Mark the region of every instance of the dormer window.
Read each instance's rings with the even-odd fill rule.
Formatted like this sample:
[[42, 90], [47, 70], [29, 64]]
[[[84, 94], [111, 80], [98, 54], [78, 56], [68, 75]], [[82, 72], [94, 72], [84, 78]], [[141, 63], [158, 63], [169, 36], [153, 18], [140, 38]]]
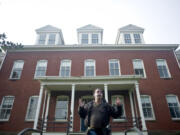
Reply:
[[135, 43], [141, 43], [141, 41], [140, 34], [134, 34], [134, 39]]
[[46, 34], [40, 34], [39, 40], [39, 44], [41, 44], [41, 45], [45, 44], [46, 38]]
[[87, 44], [89, 45], [94, 44], [92, 45], [102, 44], [103, 33], [103, 29], [99, 27], [89, 24], [89, 25], [84, 26], [78, 29], [77, 28], [78, 36], [78, 42], [79, 44], [83, 44], [87, 45]]
[[61, 29], [55, 27], [50, 25], [47, 25], [43, 27], [36, 30], [37, 35], [38, 35], [36, 40], [36, 44], [39, 45], [64, 45], [64, 40], [63, 35]]
[[82, 36], [81, 43], [84, 44], [88, 44], [88, 34], [82, 34]]
[[49, 34], [48, 44], [55, 44], [56, 34]]
[[124, 39], [125, 43], [130, 44], [131, 44], [131, 38], [130, 34], [124, 34]]
[[98, 44], [98, 34], [92, 34], [92, 44]]

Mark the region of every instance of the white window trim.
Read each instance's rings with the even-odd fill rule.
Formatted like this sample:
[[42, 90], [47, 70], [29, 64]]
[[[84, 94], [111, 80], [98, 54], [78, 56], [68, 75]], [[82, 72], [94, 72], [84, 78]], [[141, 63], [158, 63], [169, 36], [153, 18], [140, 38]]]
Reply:
[[[141, 78], [146, 79], [147, 78], [145, 68], [144, 63], [142, 59], [134, 59], [132, 60], [133, 66], [133, 70], [134, 68], [135, 70], [133, 61], [138, 60], [140, 60], [142, 63], [142, 67], [143, 65], [142, 69], [143, 68], [144, 77]], [[135, 75], [135, 71], [134, 69], [134, 73]]]
[[[92, 59], [87, 59], [85, 60], [84, 61], [84, 77], [95, 77], [96, 75], [96, 60]], [[86, 61], [94, 61], [94, 76], [86, 76]]]
[[2, 104], [4, 101], [5, 97], [14, 97], [14, 99], [12, 105], [11, 111], [10, 114], [9, 119], [0, 119], [0, 121], [7, 121], [8, 122], [11, 116], [11, 113], [13, 109], [15, 98], [15, 96], [9, 95], [7, 96], [3, 96], [1, 103], [0, 108], [2, 108]]
[[[134, 44], [142, 44], [141, 34], [139, 33], [133, 33], [133, 36]], [[136, 43], [135, 41], [136, 37], [135, 39], [134, 35], [137, 34], [140, 36], [139, 40], [140, 38], [140, 43]]]
[[[178, 107], [180, 107], [180, 103], [178, 99], [178, 96], [174, 94], [167, 94], [166, 96], [166, 100], [168, 108], [169, 110], [168, 102], [167, 101], [167, 97], [170, 96], [175, 96], [178, 104]], [[170, 115], [171, 119], [176, 121], [177, 119], [179, 122], [180, 118], [173, 118], [172, 119], [171, 114]], [[170, 114], [170, 109], [169, 112]]]
[[[68, 59], [65, 59], [61, 60], [61, 61], [59, 73], [60, 77], [71, 77], [71, 70], [72, 64], [72, 60]], [[70, 61], [70, 76], [62, 76], [61, 73], [62, 63], [65, 61]]]
[[[109, 76], [121, 76], [121, 70], [120, 63], [119, 59], [109, 59]], [[110, 65], [111, 61], [114, 61], [112, 60], [117, 60], [118, 62], [119, 71], [118, 69], [119, 72], [119, 75], [110, 75]]]
[[[99, 38], [100, 40], [99, 35], [99, 33], [92, 33], [91, 36], [91, 44], [96, 45], [98, 45], [99, 44]], [[92, 43], [92, 40], [96, 38], [92, 38], [92, 35], [95, 35], [93, 34], [97, 35], [97, 40], [98, 42], [96, 43]]]
[[[145, 120], [149, 121], [156, 120], [154, 111], [152, 102], [151, 97], [152, 96], [146, 95], [139, 95], [142, 97], [148, 97], [149, 98], [152, 109], [152, 113], [153, 117], [151, 118], [145, 118]], [[144, 115], [144, 114], [143, 113], [143, 115]]]
[[[15, 60], [13, 63], [13, 65], [9, 79], [12, 80], [20, 80], [21, 79], [22, 71], [23, 73], [24, 63], [25, 63], [24, 60]], [[23, 65], [21, 73], [19, 78], [12, 78], [13, 73], [15, 64], [17, 62], [23, 62]]]
[[[160, 77], [161, 78], [172, 78], [171, 73], [170, 75], [169, 67], [168, 67], [166, 59], [156, 59], [156, 63], [157, 69], [158, 71], [158, 67], [157, 62], [159, 60], [164, 60], [165, 62], [165, 66], [166, 64], [167, 71], [169, 75], [169, 77]], [[160, 76], [160, 74], [158, 75]], [[159, 71], [158, 72], [159, 74]]]
[[[32, 96], [31, 96], [28, 101], [28, 105], [25, 118], [25, 121], [34, 121], [34, 119], [28, 119], [27, 117], [30, 107], [30, 102], [32, 97], [40, 97], [36, 95]], [[36, 109], [36, 111], [37, 111], [37, 110]]]
[[[48, 34], [47, 45], [55, 45], [56, 43], [56, 39], [57, 35], [56, 37], [57, 33], [50, 33]], [[49, 43], [50, 35], [55, 35], [55, 38], [54, 43], [55, 44]]]
[[[90, 37], [89, 33], [81, 33], [80, 36], [80, 40], [81, 44], [87, 45], [90, 44]], [[88, 36], [87, 41], [88, 39], [88, 43], [82, 43], [82, 38], [83, 40], [82, 36], [83, 34], [87, 34]]]
[[47, 62], [45, 75], [46, 77], [47, 68], [48, 64], [48, 60], [38, 60], [36, 64], [36, 70], [35, 68], [34, 78], [39, 77], [35, 75], [38, 73], [36, 73], [38, 66], [38, 62]]
[[116, 119], [112, 118], [114, 119], [111, 121], [116, 122], [125, 122], [127, 120], [125, 119], [126, 117], [126, 113], [125, 106], [124, 96], [122, 95], [112, 95], [111, 98], [111, 106], [112, 104], [112, 98], [114, 97], [115, 98], [119, 97], [122, 98], [124, 107], [123, 109], [124, 113], [123, 111], [124, 115], [123, 117], [125, 117], [125, 118]]
[[[124, 44], [128, 44], [128, 45], [133, 43], [133, 39], [132, 41], [133, 37], [132, 39], [132, 33], [123, 33], [123, 36]], [[131, 43], [126, 43], [125, 39], [126, 41], [125, 35], [127, 34], [131, 35], [130, 36]]]
[[56, 102], [57, 104], [57, 99], [63, 97], [67, 98], [68, 103], [67, 106], [67, 115], [66, 119], [56, 119], [55, 115], [56, 116], [56, 104], [55, 107], [55, 114], [54, 113], [55, 117], [54, 115], [55, 119], [55, 122], [64, 122], [68, 121], [68, 117], [69, 115], [68, 116], [69, 110], [69, 96], [65, 95], [61, 95], [59, 96], [56, 97]]

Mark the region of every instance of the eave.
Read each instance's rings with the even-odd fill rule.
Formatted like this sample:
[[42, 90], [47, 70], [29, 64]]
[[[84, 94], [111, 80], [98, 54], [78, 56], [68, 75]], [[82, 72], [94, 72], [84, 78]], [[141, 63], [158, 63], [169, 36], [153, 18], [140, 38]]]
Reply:
[[23, 48], [18, 48], [8, 49], [6, 50], [14, 52], [29, 51], [102, 51], [119, 50], [174, 50], [178, 48], [179, 44], [130, 44], [132, 45], [122, 44], [118, 45], [112, 44], [92, 45], [80, 45], [74, 44], [76, 45], [56, 45], [52, 46], [48, 45], [24, 45]]

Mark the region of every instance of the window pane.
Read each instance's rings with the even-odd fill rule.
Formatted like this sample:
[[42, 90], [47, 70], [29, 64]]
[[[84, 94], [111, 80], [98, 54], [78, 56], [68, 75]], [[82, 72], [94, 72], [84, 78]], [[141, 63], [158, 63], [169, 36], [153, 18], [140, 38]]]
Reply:
[[20, 79], [21, 74], [23, 69], [24, 61], [15, 61], [12, 69], [11, 76], [10, 78], [15, 79]]
[[28, 106], [27, 114], [26, 119], [34, 120], [37, 108], [38, 98], [39, 97], [30, 97], [30, 98]]
[[143, 61], [141, 60], [133, 60], [133, 65], [134, 71], [136, 75], [143, 75], [141, 76], [145, 77], [145, 74], [143, 65]]
[[141, 41], [140, 34], [134, 34], [134, 37], [135, 43], [141, 43]]
[[150, 98], [149, 96], [141, 96], [141, 100], [143, 109], [144, 117], [147, 118], [153, 118], [153, 112], [151, 103]]
[[40, 34], [39, 43], [40, 44], [45, 44], [46, 34]]
[[180, 118], [180, 107], [178, 103], [177, 97], [175, 96], [168, 96], [166, 97], [168, 104], [168, 105], [170, 112], [172, 118]]
[[98, 44], [98, 34], [92, 34], [92, 44]]
[[8, 120], [10, 116], [11, 111], [13, 106], [14, 99], [13, 95], [11, 98], [11, 96], [7, 96], [5, 97], [4, 97], [1, 104], [0, 113], [0, 119]]
[[48, 44], [55, 44], [55, 40], [56, 34], [50, 34], [49, 37]]
[[124, 37], [125, 43], [131, 43], [131, 39], [130, 34], [124, 34]]
[[85, 75], [88, 76], [95, 76], [95, 61], [93, 60], [88, 60], [86, 61], [85, 62]]
[[111, 60], [109, 61], [110, 75], [119, 75], [120, 74], [119, 69], [120, 71], [119, 62], [118, 60]]
[[60, 97], [62, 96], [58, 97], [56, 103], [56, 107], [55, 116], [56, 120], [60, 119], [61, 120], [66, 120], [67, 119], [68, 109], [68, 97], [64, 96]]
[[62, 62], [61, 60], [61, 64], [60, 71], [61, 69], [60, 73], [60, 76], [65, 77], [69, 77], [70, 76], [71, 62], [70, 60], [63, 60]]
[[42, 61], [38, 61], [37, 64], [35, 74], [36, 77], [45, 76], [46, 74], [47, 65], [47, 61], [43, 60]]
[[168, 72], [168, 68], [165, 60], [156, 60], [158, 71], [161, 78], [169, 78], [170, 76]]
[[88, 34], [82, 34], [82, 38], [81, 41], [82, 39], [81, 43], [84, 44], [88, 44]]

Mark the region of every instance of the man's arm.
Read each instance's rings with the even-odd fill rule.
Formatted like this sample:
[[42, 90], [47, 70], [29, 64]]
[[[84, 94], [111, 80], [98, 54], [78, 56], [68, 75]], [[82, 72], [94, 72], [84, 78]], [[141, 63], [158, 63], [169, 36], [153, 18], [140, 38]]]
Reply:
[[116, 105], [114, 106], [110, 106], [110, 114], [113, 118], [117, 118], [121, 116], [122, 116], [123, 112], [123, 108], [121, 102], [120, 104], [120, 100], [118, 97], [116, 100]]
[[79, 103], [78, 112], [80, 116], [80, 117], [84, 119], [86, 117], [87, 113], [87, 108], [85, 104], [84, 105], [84, 101], [83, 103], [81, 99], [79, 99]]

